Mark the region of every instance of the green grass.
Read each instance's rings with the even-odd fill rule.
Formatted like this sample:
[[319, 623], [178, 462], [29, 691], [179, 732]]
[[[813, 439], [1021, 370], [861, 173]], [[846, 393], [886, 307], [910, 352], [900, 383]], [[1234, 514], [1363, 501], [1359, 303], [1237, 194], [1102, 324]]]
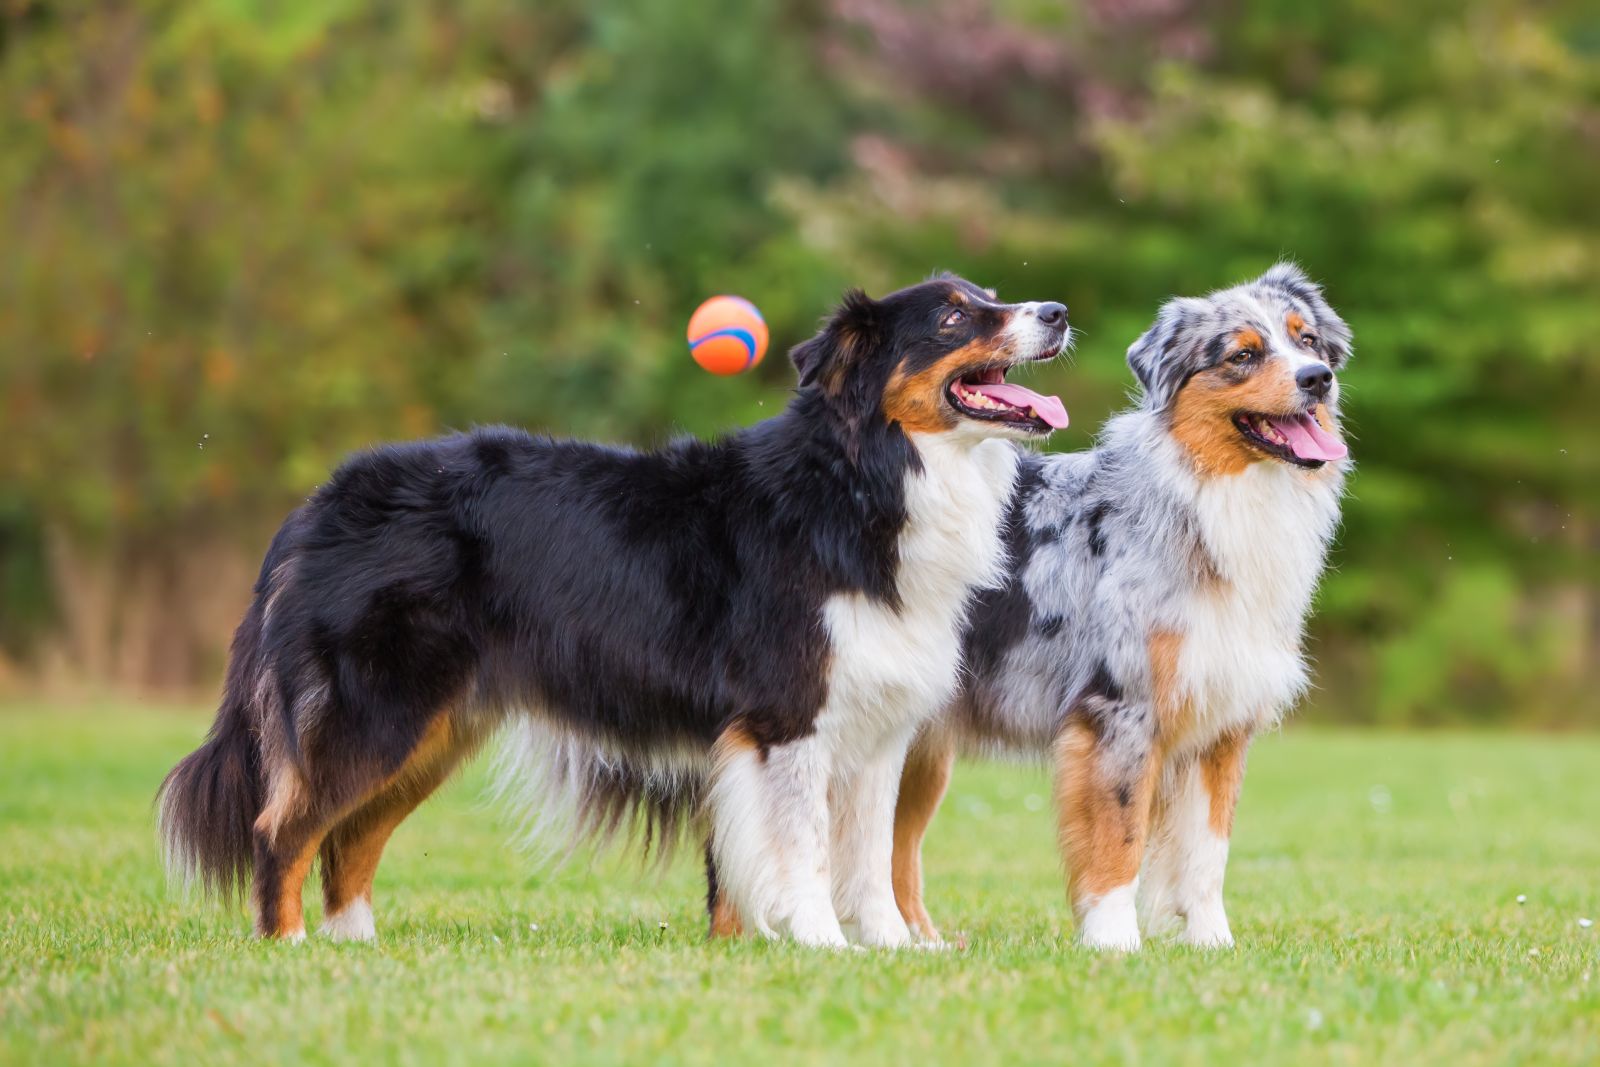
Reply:
[[0, 710], [0, 1063], [514, 1062], [590, 1063], [995, 1062], [1575, 1063], [1600, 1061], [1600, 928], [1580, 929], [1579, 916], [1600, 918], [1600, 738], [1352, 734], [1296, 729], [1261, 740], [1253, 752], [1228, 881], [1237, 952], [1210, 955], [1159, 943], [1133, 958], [1098, 958], [1070, 945], [1041, 772], [1029, 767], [965, 766], [929, 841], [930, 898], [937, 920], [968, 939], [964, 952], [820, 954], [774, 944], [704, 942], [698, 864], [687, 854], [660, 876], [614, 860], [537, 873], [507, 845], [507, 828], [481, 803], [481, 767], [456, 783], [399, 831], [378, 878], [378, 945], [264, 944], [250, 940], [245, 913], [169, 895], [157, 862], [149, 799], [166, 768], [196, 743], [206, 723], [194, 714], [36, 708]]

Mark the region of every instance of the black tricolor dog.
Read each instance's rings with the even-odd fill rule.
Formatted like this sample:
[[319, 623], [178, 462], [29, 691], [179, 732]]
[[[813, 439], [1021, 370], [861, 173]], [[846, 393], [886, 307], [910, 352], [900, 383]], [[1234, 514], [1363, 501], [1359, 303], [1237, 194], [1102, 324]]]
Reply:
[[1003, 437], [1031, 438], [1067, 421], [1059, 402], [1003, 381], [1009, 366], [1058, 354], [1069, 332], [1062, 304], [1005, 305], [967, 281], [943, 276], [876, 301], [853, 292], [817, 336], [792, 351], [801, 385], [784, 414], [712, 444], [688, 440], [651, 453], [548, 439], [502, 428], [377, 449], [351, 459], [277, 533], [234, 641], [222, 705], [207, 742], [167, 776], [158, 804], [170, 861], [185, 876], [227, 893], [252, 878], [259, 934], [302, 936], [301, 883], [320, 858], [330, 934], [370, 939], [372, 878], [389, 833], [498, 727], [509, 723], [506, 769], [542, 814], [565, 813], [575, 835], [602, 835], [637, 818], [659, 835], [703, 811], [727, 894], [755, 929], [813, 944], [902, 944], [909, 938], [888, 881], [894, 794], [907, 743], [954, 691], [967, 600], [1003, 574], [1002, 516], [1018, 462]]

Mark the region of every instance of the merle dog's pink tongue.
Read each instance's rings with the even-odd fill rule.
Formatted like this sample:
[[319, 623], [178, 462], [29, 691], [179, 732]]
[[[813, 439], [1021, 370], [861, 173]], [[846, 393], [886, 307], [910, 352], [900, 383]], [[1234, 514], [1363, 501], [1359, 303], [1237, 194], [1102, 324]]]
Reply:
[[1032, 409], [1037, 416], [1055, 429], [1067, 428], [1069, 422], [1068, 414], [1061, 400], [1055, 396], [1044, 396], [1022, 386], [1010, 383], [986, 383], [969, 385], [970, 390], [1023, 410]]
[[1348, 449], [1340, 439], [1324, 430], [1312, 414], [1305, 413], [1289, 418], [1275, 417], [1268, 420], [1286, 439], [1291, 450], [1301, 459], [1329, 461], [1344, 458], [1348, 453]]

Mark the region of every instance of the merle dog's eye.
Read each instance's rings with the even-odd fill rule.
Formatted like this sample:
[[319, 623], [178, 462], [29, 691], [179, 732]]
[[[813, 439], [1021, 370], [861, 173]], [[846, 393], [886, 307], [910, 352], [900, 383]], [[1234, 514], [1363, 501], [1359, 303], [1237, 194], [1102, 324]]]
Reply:
[[953, 327], [966, 319], [965, 313], [960, 309], [951, 309], [945, 316], [942, 322], [942, 327]]
[[1312, 334], [1304, 334], [1300, 340], [1303, 346], [1309, 349], [1315, 349], [1319, 338]]
[[1245, 348], [1238, 351], [1228, 358], [1229, 363], [1235, 365], [1243, 365], [1248, 363], [1256, 357], [1257, 354], [1254, 348]]

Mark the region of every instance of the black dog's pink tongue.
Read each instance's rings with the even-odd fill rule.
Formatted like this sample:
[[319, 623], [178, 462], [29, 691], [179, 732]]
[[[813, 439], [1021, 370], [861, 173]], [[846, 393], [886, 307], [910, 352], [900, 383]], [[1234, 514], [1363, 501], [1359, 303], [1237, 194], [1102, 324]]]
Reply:
[[1054, 429], [1065, 429], [1069, 423], [1068, 414], [1061, 400], [1055, 396], [1045, 396], [1017, 384], [1001, 382], [974, 384], [967, 388], [1018, 409], [1031, 411]]
[[1286, 439], [1290, 448], [1299, 459], [1330, 461], [1345, 458], [1349, 451], [1342, 440], [1323, 429], [1311, 413], [1304, 413], [1293, 417], [1273, 417], [1268, 420]]

